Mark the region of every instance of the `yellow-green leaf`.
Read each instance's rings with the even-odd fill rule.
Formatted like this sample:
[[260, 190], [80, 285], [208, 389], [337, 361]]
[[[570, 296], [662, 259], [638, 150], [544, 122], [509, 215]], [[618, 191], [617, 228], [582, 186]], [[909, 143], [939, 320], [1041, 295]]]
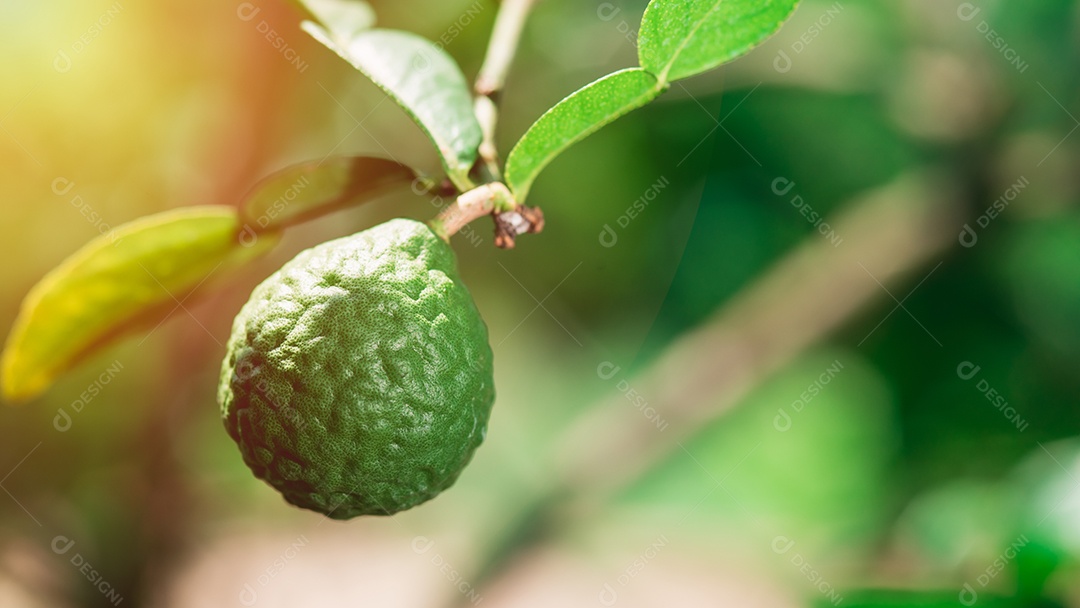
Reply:
[[213, 277], [273, 246], [278, 235], [242, 232], [238, 214], [231, 206], [202, 206], [164, 212], [123, 225], [95, 239], [69, 257], [34, 286], [25, 299], [0, 361], [3, 394], [8, 401], [23, 401], [35, 397], [51, 385], [59, 375], [116, 338], [135, 329], [153, 327], [190, 302], [184, 300]]

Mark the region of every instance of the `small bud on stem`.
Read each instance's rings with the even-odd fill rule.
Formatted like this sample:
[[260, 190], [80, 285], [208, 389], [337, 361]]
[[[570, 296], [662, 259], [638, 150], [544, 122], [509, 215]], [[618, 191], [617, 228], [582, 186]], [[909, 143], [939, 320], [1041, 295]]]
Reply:
[[495, 222], [495, 245], [500, 248], [508, 249], [514, 247], [516, 236], [525, 233], [536, 233], [542, 230], [544, 223], [542, 211], [538, 208], [518, 204], [506, 186], [500, 182], [494, 182], [477, 187], [461, 195], [429, 222], [430, 228], [443, 239], [447, 240], [469, 223], [486, 215], [492, 215]]
[[538, 233], [542, 231], [544, 226], [544, 218], [542, 210], [538, 207], [528, 207], [520, 204], [516, 209], [510, 211], [493, 213], [495, 225], [495, 246], [504, 249], [511, 249], [515, 247], [517, 235], [527, 233]]

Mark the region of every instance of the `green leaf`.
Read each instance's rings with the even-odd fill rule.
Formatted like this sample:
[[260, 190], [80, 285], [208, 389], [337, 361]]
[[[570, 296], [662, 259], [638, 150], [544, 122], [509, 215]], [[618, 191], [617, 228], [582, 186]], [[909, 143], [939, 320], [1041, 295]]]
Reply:
[[524, 201], [532, 184], [541, 170], [564, 150], [618, 118], [656, 98], [665, 88], [654, 75], [640, 68], [632, 68], [610, 74], [586, 86], [561, 101], [537, 120], [517, 143], [508, 156], [505, 174], [507, 183], [519, 203]]
[[306, 12], [309, 18], [339, 37], [350, 37], [362, 31], [370, 29], [375, 25], [376, 19], [375, 12], [369, 4], [361, 0], [293, 0], [293, 2]]
[[473, 111], [473, 100], [463, 74], [452, 58], [434, 44], [419, 36], [406, 32], [379, 29], [365, 31], [349, 36], [338, 36], [315, 23], [305, 22], [302, 27], [320, 42], [335, 52], [368, 77], [404, 109], [430, 138], [438, 150], [449, 178], [463, 192], [473, 187], [468, 174], [477, 157], [477, 151], [482, 138], [482, 131]]
[[[408, 186], [418, 179], [418, 175], [410, 168], [390, 160], [371, 157], [334, 157], [319, 161], [313, 161], [292, 166], [273, 173], [259, 182], [245, 198], [240, 210], [242, 223], [256, 232], [273, 231], [294, 225], [345, 206], [369, 201], [395, 188]], [[430, 186], [430, 182], [424, 181], [423, 186]]]
[[645, 11], [639, 33], [638, 45], [640, 65], [654, 74], [664, 83], [688, 77], [712, 69], [749, 51], [777, 31], [794, 10], [799, 0], [652, 0]]
[[113, 231], [94, 239], [45, 276], [26, 296], [0, 361], [4, 397], [11, 401], [24, 401], [41, 393], [61, 374], [86, 357], [133, 328], [154, 327], [179, 308], [181, 303], [212, 276], [264, 252], [278, 240], [275, 234], [258, 236], [242, 232], [236, 210], [223, 206], [187, 207], [154, 215], [118, 227]]

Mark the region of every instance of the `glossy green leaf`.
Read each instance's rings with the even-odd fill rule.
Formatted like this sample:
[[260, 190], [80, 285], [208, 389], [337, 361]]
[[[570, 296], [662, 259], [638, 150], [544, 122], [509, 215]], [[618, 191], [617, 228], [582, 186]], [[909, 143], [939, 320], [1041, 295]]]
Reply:
[[350, 37], [360, 32], [374, 27], [376, 20], [375, 12], [369, 4], [361, 0], [292, 0], [295, 4], [305, 11], [310, 19], [319, 24], [338, 37]]
[[638, 49], [640, 65], [656, 75], [662, 82], [669, 82], [707, 71], [746, 53], [777, 31], [794, 10], [799, 0], [652, 0], [645, 11], [639, 33]]
[[273, 173], [259, 182], [245, 198], [240, 211], [243, 224], [258, 232], [271, 231], [297, 224], [348, 205], [363, 203], [396, 188], [407, 188], [419, 178], [412, 169], [390, 160], [371, 157], [332, 157], [321, 161], [313, 161], [292, 166]]
[[472, 96], [460, 69], [449, 55], [422, 37], [406, 32], [379, 29], [365, 31], [349, 36], [339, 36], [314, 23], [304, 22], [304, 29], [323, 44], [335, 52], [368, 77], [401, 106], [431, 139], [438, 150], [449, 178], [462, 191], [473, 188], [468, 174], [477, 157], [477, 151], [482, 138], [481, 128], [474, 114]]
[[179, 309], [185, 298], [215, 275], [268, 249], [278, 240], [275, 234], [257, 235], [242, 230], [236, 210], [223, 206], [188, 207], [151, 216], [121, 226], [91, 241], [46, 275], [26, 296], [0, 361], [4, 397], [12, 402], [29, 399], [43, 392], [60, 374], [122, 334], [137, 328], [153, 327]]
[[507, 183], [519, 202], [524, 201], [533, 182], [541, 170], [564, 150], [618, 118], [656, 98], [664, 89], [655, 76], [641, 68], [632, 68], [610, 74], [586, 86], [564, 99], [538, 119], [518, 142], [508, 156], [505, 174]]

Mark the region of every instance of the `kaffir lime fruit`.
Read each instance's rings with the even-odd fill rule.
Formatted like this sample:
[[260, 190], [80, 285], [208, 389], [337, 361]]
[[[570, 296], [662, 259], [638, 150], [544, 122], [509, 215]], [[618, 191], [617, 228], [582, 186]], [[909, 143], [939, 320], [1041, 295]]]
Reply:
[[494, 397], [492, 359], [486, 327], [459, 276], [453, 250], [422, 223], [400, 219], [304, 251], [257, 287], [235, 320], [222, 370], [218, 396], [226, 428], [254, 473], [280, 491], [288, 502], [341, 520], [365, 514], [388, 515], [425, 502], [451, 486], [483, 440]]

